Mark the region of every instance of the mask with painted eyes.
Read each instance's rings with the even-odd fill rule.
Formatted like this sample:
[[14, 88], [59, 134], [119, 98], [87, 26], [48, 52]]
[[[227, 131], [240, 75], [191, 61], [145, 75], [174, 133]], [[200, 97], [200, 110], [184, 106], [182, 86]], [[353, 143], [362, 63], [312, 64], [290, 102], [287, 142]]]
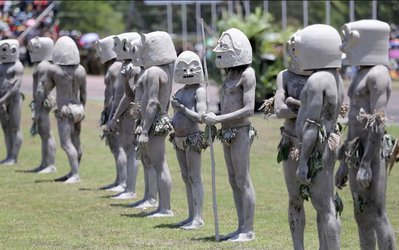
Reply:
[[332, 68], [341, 68], [341, 60], [342, 52], [340, 51], [341, 39], [338, 32], [332, 26], [321, 24], [316, 24], [308, 26], [294, 35], [295, 50], [293, 52], [294, 55], [298, 60], [300, 70], [308, 70]]
[[235, 67], [243, 65], [251, 64], [252, 60], [252, 48], [250, 43], [248, 39], [244, 33], [239, 30], [235, 28], [231, 28], [223, 33], [217, 43], [217, 46], [213, 50], [216, 54], [216, 58], [215, 63], [217, 68], [228, 68]]
[[346, 55], [346, 58], [352, 66], [388, 65], [388, 62], [390, 26], [384, 22], [376, 20], [359, 20], [361, 21], [352, 22], [345, 24], [342, 28], [342, 33], [343, 41], [341, 49]]
[[19, 60], [19, 44], [18, 40], [14, 39], [8, 39], [4, 40], [1, 40], [0, 43], [0, 63], [11, 63], [15, 62]]
[[119, 61], [125, 60], [129, 60], [131, 59], [130, 54], [128, 50], [128, 44], [132, 41], [138, 38], [140, 38], [140, 35], [136, 32], [130, 32], [126, 33], [123, 33], [113, 37], [114, 41], [114, 44], [113, 49], [116, 54], [116, 59]]
[[116, 54], [114, 50], [113, 49], [114, 45], [114, 41], [113, 37], [115, 36], [111, 35], [113, 36], [108, 36], [102, 39], [98, 40], [94, 42], [94, 47], [96, 50], [97, 56], [100, 58], [101, 62], [101, 63], [105, 63], [115, 58], [116, 58]]
[[52, 54], [54, 46], [54, 43], [52, 39], [48, 37], [35, 37], [31, 39], [30, 39], [27, 46], [27, 50], [29, 51], [30, 58], [32, 62], [49, 61], [53, 60], [52, 59]]
[[78, 65], [80, 62], [80, 56], [79, 51], [76, 44], [74, 40], [67, 36], [61, 36], [56, 42], [54, 46], [52, 57], [53, 59], [53, 63], [59, 65]]
[[177, 57], [174, 68], [174, 82], [177, 83], [190, 85], [193, 84], [200, 84], [204, 82], [204, 75], [202, 65], [200, 59], [196, 53], [189, 51], [184, 51]]
[[134, 66], [138, 66], [139, 67], [143, 66], [142, 56], [143, 50], [143, 43], [142, 36], [139, 36], [141, 37], [135, 39], [128, 43], [126, 43], [127, 48], [130, 58], [131, 59]]
[[131, 57], [136, 58], [133, 60], [141, 60], [142, 64], [145, 69], [149, 68], [153, 66], [159, 66], [172, 63], [176, 60], [177, 56], [173, 41], [169, 34], [165, 32], [161, 31], [157, 31], [142, 35], [141, 34], [141, 39], [137, 39], [130, 45], [131, 49]]

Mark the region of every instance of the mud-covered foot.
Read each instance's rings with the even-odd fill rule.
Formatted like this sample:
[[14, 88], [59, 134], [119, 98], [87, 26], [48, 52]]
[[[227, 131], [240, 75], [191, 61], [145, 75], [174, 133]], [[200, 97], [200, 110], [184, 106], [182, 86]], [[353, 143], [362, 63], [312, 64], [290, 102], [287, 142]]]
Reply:
[[64, 183], [69, 184], [79, 183], [80, 182], [80, 178], [79, 175], [72, 175], [72, 176], [68, 178], [68, 179], [64, 181]]
[[147, 215], [147, 218], [151, 218], [166, 217], [170, 217], [174, 216], [173, 212], [170, 210], [157, 210], [153, 212], [152, 212]]
[[237, 235], [229, 239], [228, 241], [235, 242], [243, 242], [250, 241], [255, 239], [255, 234], [253, 232], [249, 232], [247, 233], [240, 233]]
[[179, 227], [179, 228], [193, 221], [193, 220], [192, 218], [188, 218], [184, 220], [176, 223], [172, 225], [174, 226], [172, 227]]
[[54, 179], [54, 181], [59, 182], [63, 182], [70, 178], [71, 176], [71, 174], [67, 174], [67, 175]]
[[133, 199], [137, 197], [137, 195], [133, 192], [122, 192], [120, 193], [112, 196], [109, 198], [116, 199]]
[[9, 165], [14, 165], [16, 164], [16, 160], [11, 158], [7, 158], [1, 161], [0, 162], [1, 165], [6, 165], [11, 166]]
[[311, 179], [309, 178], [308, 177], [308, 167], [306, 166], [307, 167], [299, 166], [296, 172], [296, 176], [298, 180], [301, 184], [308, 185], [311, 183]]
[[121, 184], [117, 185], [113, 187], [106, 189], [104, 190], [107, 191], [111, 192], [115, 192], [119, 193], [124, 192], [124, 191], [126, 187], [126, 185], [124, 184]]
[[47, 167], [40, 169], [42, 170], [37, 171], [38, 174], [45, 174], [52, 173], [56, 172], [56, 170], [55, 166], [52, 165]]
[[44, 169], [41, 165], [37, 167], [32, 169], [24, 170], [25, 173], [36, 173], [43, 169]]
[[238, 235], [240, 232], [240, 230], [236, 230], [236, 231], [230, 233], [226, 235], [224, 235], [220, 237], [220, 241], [222, 241], [229, 240], [229, 239], [234, 237]]
[[194, 230], [198, 229], [204, 225], [204, 224], [203, 220], [194, 220], [180, 227], [181, 229], [188, 230]]
[[129, 207], [133, 207], [137, 209], [141, 209], [146, 210], [144, 209], [154, 208], [158, 207], [158, 201], [155, 199], [146, 199], [128, 205]]

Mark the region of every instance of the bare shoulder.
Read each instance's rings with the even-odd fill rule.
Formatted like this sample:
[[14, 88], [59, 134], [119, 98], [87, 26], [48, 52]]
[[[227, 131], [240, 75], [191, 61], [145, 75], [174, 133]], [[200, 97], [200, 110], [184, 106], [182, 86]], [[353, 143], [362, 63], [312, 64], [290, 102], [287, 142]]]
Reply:
[[391, 80], [388, 69], [386, 66], [382, 65], [377, 65], [373, 67], [372, 67], [369, 72], [367, 76], [368, 80], [370, 80], [374, 82], [378, 82], [382, 84], [384, 83], [388, 85]]
[[256, 81], [255, 72], [253, 68], [249, 66], [249, 67], [246, 68], [242, 74], [242, 79], [241, 77], [242, 83], [243, 85], [248, 86], [254, 86], [256, 85]]
[[81, 65], [79, 64], [77, 68], [76, 67], [75, 75], [76, 77], [81, 78], [85, 78], [86, 76], [86, 72], [85, 68]]
[[205, 96], [206, 94], [206, 89], [204, 87], [200, 86], [196, 91], [196, 95], [199, 96]]
[[13, 67], [13, 71], [17, 73], [21, 73], [22, 75], [24, 68], [24, 67], [22, 63], [18, 60], [19, 61], [16, 61]]

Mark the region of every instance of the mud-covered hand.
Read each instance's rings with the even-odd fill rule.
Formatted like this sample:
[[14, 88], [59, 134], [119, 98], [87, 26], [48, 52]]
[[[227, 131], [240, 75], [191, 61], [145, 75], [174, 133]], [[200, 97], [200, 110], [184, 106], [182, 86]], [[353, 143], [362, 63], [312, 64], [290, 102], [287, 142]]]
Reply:
[[117, 129], [118, 122], [117, 119], [112, 119], [108, 122], [107, 127], [106, 129], [111, 132], [115, 132]]
[[358, 183], [359, 186], [365, 189], [368, 188], [371, 182], [372, 178], [372, 173], [370, 163], [365, 163], [362, 161], [359, 168], [356, 179]]
[[346, 186], [346, 184], [348, 180], [348, 168], [344, 162], [342, 161], [335, 175], [335, 186], [339, 189], [341, 189]]
[[173, 108], [177, 111], [182, 111], [184, 110], [185, 106], [178, 101], [178, 99], [173, 96], [171, 100], [171, 104]]
[[214, 125], [220, 122], [219, 121], [219, 120], [217, 115], [212, 112], [207, 112], [209, 113], [202, 114], [201, 118], [203, 123], [204, 122], [207, 125]]
[[311, 183], [311, 179], [309, 178], [308, 177], [309, 168], [306, 161], [299, 161], [298, 167], [296, 172], [296, 176], [298, 180], [301, 184], [308, 185]]
[[142, 131], [138, 139], [139, 144], [142, 145], [146, 145], [148, 143], [149, 139], [149, 137], [147, 133], [143, 131]]
[[300, 107], [301, 103], [300, 100], [294, 99], [296, 98], [288, 97], [285, 101], [285, 103], [288, 107], [294, 111], [298, 111]]

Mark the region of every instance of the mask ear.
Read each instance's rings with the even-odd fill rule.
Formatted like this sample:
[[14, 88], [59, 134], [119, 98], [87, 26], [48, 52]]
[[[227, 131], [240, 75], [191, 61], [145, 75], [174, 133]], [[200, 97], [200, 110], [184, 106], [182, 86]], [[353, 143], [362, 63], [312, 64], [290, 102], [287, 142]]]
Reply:
[[359, 32], [355, 30], [353, 32], [352, 30], [349, 34], [349, 42], [351, 45], [355, 45], [359, 42], [360, 36]]

